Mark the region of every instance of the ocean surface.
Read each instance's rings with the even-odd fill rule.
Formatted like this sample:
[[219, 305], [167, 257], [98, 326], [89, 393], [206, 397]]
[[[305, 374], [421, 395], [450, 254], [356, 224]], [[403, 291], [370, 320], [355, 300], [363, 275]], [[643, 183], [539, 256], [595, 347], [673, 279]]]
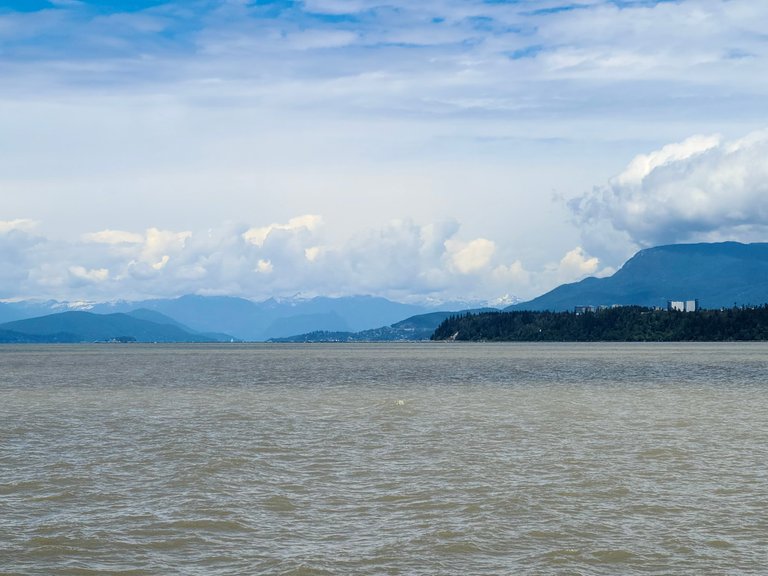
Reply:
[[285, 345], [79, 345], [0, 347], [0, 574], [403, 575], [738, 575], [768, 573], [768, 344], [425, 344]]

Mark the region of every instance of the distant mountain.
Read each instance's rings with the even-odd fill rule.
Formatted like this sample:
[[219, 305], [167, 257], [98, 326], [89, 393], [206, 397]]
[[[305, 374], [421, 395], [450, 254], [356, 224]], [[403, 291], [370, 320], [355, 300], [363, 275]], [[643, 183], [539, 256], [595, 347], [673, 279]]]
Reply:
[[368, 296], [360, 296], [336, 298], [321, 297], [306, 299], [269, 300], [257, 302], [235, 297], [186, 295], [179, 298], [97, 304], [92, 309], [93, 313], [128, 312], [137, 308], [159, 312], [201, 333], [227, 333], [244, 340], [263, 341], [273, 338], [320, 330], [347, 331], [353, 332], [390, 324], [406, 317], [428, 311], [427, 307], [394, 302], [383, 298]]
[[711, 243], [666, 245], [642, 250], [625, 263], [614, 275], [606, 278], [588, 278], [576, 283], [562, 285], [547, 293], [532, 300], [507, 307], [504, 311], [525, 310], [540, 310], [563, 311], [582, 305], [614, 305], [666, 306], [667, 300], [687, 300], [698, 299], [702, 308], [732, 307], [736, 305], [760, 305], [768, 302], [768, 243], [743, 244], [734, 242]]
[[0, 302], [0, 323], [68, 311], [86, 311], [101, 314], [123, 313], [162, 324], [171, 324], [191, 332], [205, 335], [213, 339], [224, 340], [225, 336], [248, 341], [260, 341], [316, 331], [357, 332], [390, 325], [405, 318], [438, 310], [459, 310], [469, 308], [480, 308], [482, 304], [455, 301], [436, 307], [435, 302], [427, 304], [405, 304], [378, 297], [368, 296], [271, 299], [259, 302], [237, 297], [186, 295], [177, 298], [98, 303], [43, 301]]
[[462, 312], [450, 311], [441, 311], [413, 316], [391, 325], [357, 332], [343, 331], [317, 331], [285, 337], [272, 338], [270, 342], [293, 343], [347, 342], [410, 341], [416, 341], [429, 340], [436, 329], [442, 322], [449, 318], [460, 314], [488, 312], [492, 310], [498, 312], [496, 309], [482, 308]]
[[349, 331], [349, 326], [346, 320], [333, 311], [328, 313], [308, 314], [297, 316], [282, 317], [271, 323], [264, 332], [270, 335], [270, 339], [289, 336], [300, 332], [307, 331], [308, 327], [310, 331], [321, 329], [325, 331], [329, 331], [344, 332]]
[[254, 325], [257, 314], [255, 303], [242, 298], [218, 296], [211, 297], [192, 295], [188, 295], [171, 299], [156, 299], [133, 302], [125, 301], [97, 304], [90, 310], [101, 314], [120, 312], [128, 313], [138, 309], [159, 313], [171, 318], [193, 330], [203, 333], [214, 332], [224, 332], [245, 340], [250, 340], [254, 330]]
[[172, 325], [189, 332], [194, 332], [183, 324], [172, 318], [162, 313], [144, 308], [140, 308], [126, 313], [129, 316], [139, 319], [159, 324]]
[[80, 311], [70, 311], [0, 324], [0, 342], [83, 342], [116, 341], [157, 342], [209, 342], [214, 340], [203, 335], [193, 333], [173, 324], [155, 322], [120, 313], [102, 315]]
[[88, 304], [62, 302], [53, 300], [37, 301], [28, 301], [0, 302], [0, 323], [16, 320], [41, 316], [49, 314], [67, 311], [87, 309]]
[[219, 341], [224, 342], [235, 341], [234, 337], [226, 333], [216, 332], [198, 332], [181, 323], [170, 317], [159, 312], [143, 308], [127, 312], [128, 316], [161, 324], [165, 324], [175, 326], [186, 332], [192, 333], [211, 341]]

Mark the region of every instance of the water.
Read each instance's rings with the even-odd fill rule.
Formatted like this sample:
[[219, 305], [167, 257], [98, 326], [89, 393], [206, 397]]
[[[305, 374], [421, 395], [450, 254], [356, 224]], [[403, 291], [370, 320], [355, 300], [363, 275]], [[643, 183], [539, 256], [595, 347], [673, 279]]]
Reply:
[[0, 574], [283, 574], [287, 575], [680, 574], [764, 574], [768, 555], [768, 344], [635, 344], [379, 345], [0, 346]]

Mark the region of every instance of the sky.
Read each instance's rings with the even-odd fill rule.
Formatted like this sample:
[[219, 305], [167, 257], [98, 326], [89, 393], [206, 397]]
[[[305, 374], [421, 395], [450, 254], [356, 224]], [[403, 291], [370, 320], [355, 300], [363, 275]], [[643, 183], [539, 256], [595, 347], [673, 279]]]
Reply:
[[242, 296], [258, 300], [272, 297], [371, 294], [411, 303], [460, 299], [496, 302], [532, 298], [562, 283], [614, 272], [638, 249], [668, 243], [733, 240], [768, 241], [768, 3], [751, 0], [421, 0], [93, 0], [0, 0], [0, 299], [114, 300], [177, 296], [188, 293]]

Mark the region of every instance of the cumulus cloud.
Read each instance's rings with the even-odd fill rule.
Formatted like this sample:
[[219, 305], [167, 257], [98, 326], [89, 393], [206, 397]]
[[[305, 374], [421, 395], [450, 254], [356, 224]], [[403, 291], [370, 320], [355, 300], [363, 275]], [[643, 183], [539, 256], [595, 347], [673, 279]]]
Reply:
[[293, 232], [303, 230], [309, 232], [315, 231], [322, 223], [322, 216], [309, 214], [296, 217], [291, 219], [285, 224], [274, 223], [267, 226], [251, 228], [243, 233], [243, 238], [247, 241], [257, 246], [263, 246], [265, 242], [271, 233], [280, 231]]
[[525, 269], [521, 261], [517, 260], [509, 265], [499, 265], [492, 270], [492, 276], [499, 285], [516, 286], [525, 286], [529, 284], [531, 279], [531, 273]]
[[183, 250], [186, 242], [192, 235], [191, 231], [177, 232], [162, 230], [155, 228], [151, 228], [146, 231], [143, 245], [140, 256], [141, 261], [148, 264], [157, 270], [163, 268], [168, 262], [173, 254], [177, 254]]
[[768, 239], [768, 131], [759, 131], [735, 141], [727, 141], [715, 136], [695, 136], [633, 159], [624, 171], [605, 184], [571, 201], [569, 205], [592, 250], [609, 249], [621, 237], [626, 244], [642, 247], [679, 242], [725, 240], [752, 241]]
[[201, 232], [148, 229], [142, 232], [106, 230], [82, 235], [79, 241], [66, 243], [13, 230], [0, 234], [0, 254], [7, 264], [0, 275], [2, 297], [33, 297], [78, 300], [177, 296], [186, 293], [239, 295], [257, 299], [291, 294], [330, 295], [375, 294], [403, 300], [425, 298], [494, 298], [504, 294], [526, 292], [532, 277], [520, 261], [499, 262], [496, 243], [488, 238], [464, 238], [459, 222], [448, 220], [421, 225], [408, 219], [394, 220], [380, 228], [367, 230], [332, 244], [324, 242], [319, 215], [291, 218], [287, 223], [253, 226], [230, 224]]
[[72, 276], [77, 279], [89, 282], [105, 282], [109, 277], [109, 270], [105, 268], [95, 269], [87, 269], [82, 266], [70, 266], [69, 271]]
[[[82, 280], [90, 280], [102, 282], [111, 279], [119, 283], [130, 277], [146, 281], [168, 266], [171, 261], [182, 256], [185, 251], [186, 243], [192, 238], [192, 232], [163, 230], [152, 227], [141, 233], [108, 229], [81, 235], [82, 243], [68, 246], [70, 252], [80, 258], [87, 258], [94, 267], [89, 269], [81, 265], [70, 267], [69, 271], [71, 275]], [[190, 275], [190, 270], [178, 271], [181, 276]], [[112, 270], [111, 274], [104, 274], [103, 270]]]
[[588, 256], [581, 247], [577, 247], [566, 253], [560, 261], [557, 270], [559, 280], [565, 282], [577, 280], [589, 275], [593, 275], [598, 271], [599, 263], [599, 258]]
[[[484, 275], [485, 281], [494, 282], [496, 286], [505, 285], [512, 288], [511, 293], [526, 299], [540, 295], [562, 284], [576, 282], [590, 276], [603, 277], [613, 274], [616, 269], [605, 265], [598, 257], [590, 255], [583, 247], [578, 246], [566, 252], [560, 259], [551, 261], [540, 267], [528, 268], [519, 260], [507, 265], [500, 265], [494, 266], [488, 275]], [[503, 300], [514, 301], [508, 294]]]
[[484, 238], [478, 238], [466, 243], [453, 240], [449, 240], [445, 242], [449, 255], [450, 261], [452, 268], [462, 274], [470, 274], [486, 268], [489, 264], [496, 249], [496, 246], [494, 242]]

